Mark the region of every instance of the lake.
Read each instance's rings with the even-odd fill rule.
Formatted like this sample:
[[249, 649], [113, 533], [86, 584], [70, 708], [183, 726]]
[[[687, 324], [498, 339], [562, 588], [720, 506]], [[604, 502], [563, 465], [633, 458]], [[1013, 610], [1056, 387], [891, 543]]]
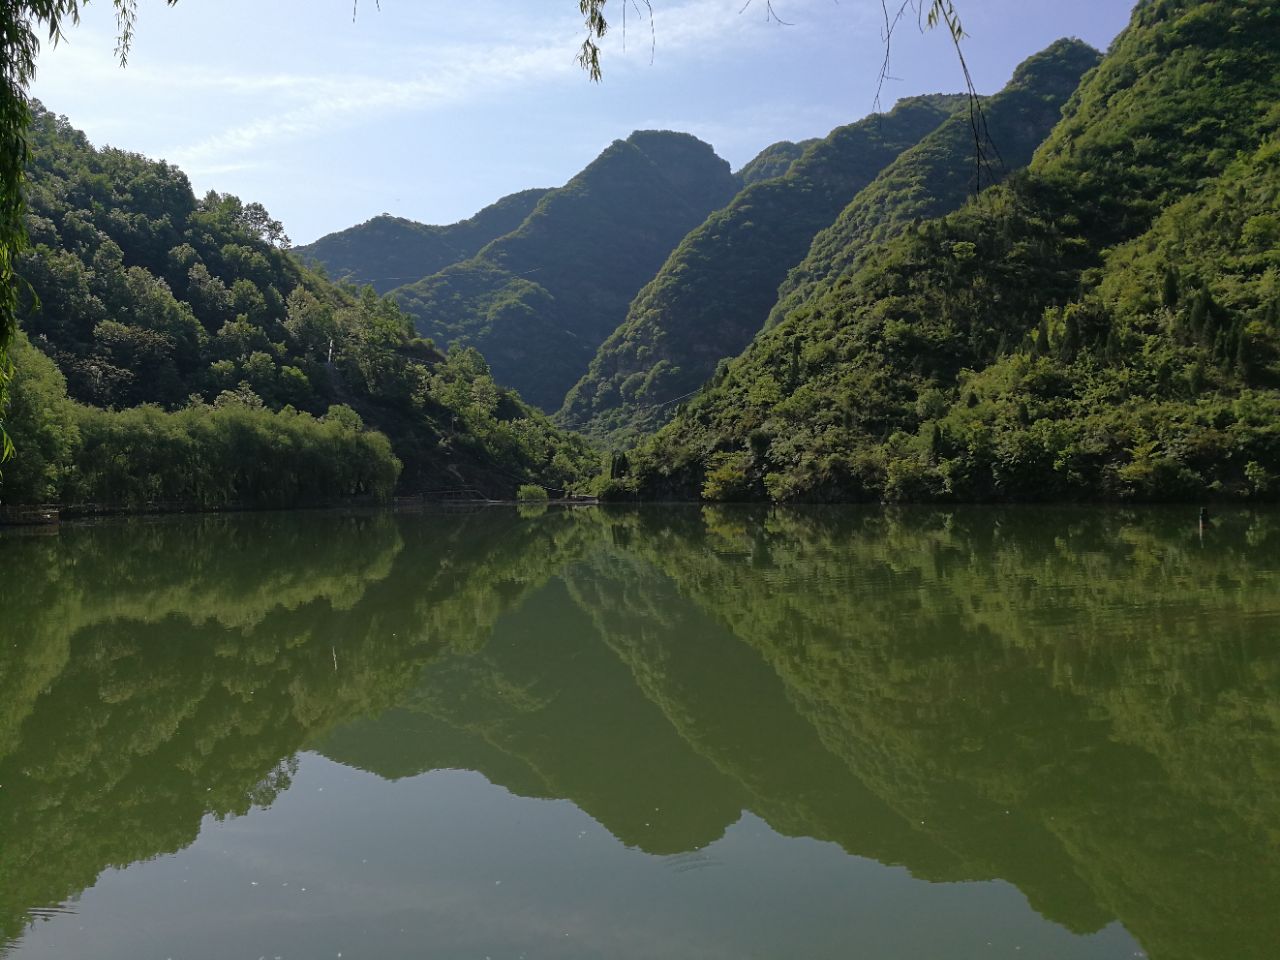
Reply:
[[1194, 509], [583, 508], [525, 507], [370, 513], [299, 513], [122, 520], [0, 538], [0, 955], [18, 960], [397, 958], [1120, 958], [1262, 960], [1280, 952], [1280, 512], [1225, 511], [1201, 531]]

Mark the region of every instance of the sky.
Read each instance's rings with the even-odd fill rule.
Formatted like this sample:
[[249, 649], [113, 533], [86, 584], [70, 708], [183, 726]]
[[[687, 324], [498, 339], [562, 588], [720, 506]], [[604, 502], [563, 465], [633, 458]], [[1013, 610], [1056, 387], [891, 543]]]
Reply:
[[[822, 136], [873, 111], [885, 49], [881, 0], [771, 0], [781, 23], [769, 18], [764, 0], [654, 0], [652, 22], [630, 2], [623, 31], [623, 0], [606, 4], [612, 28], [603, 48], [604, 81], [592, 84], [574, 61], [584, 30], [575, 0], [380, 0], [329, 0], [182, 0], [172, 9], [161, 0], [140, 0], [136, 39], [126, 68], [114, 56], [116, 25], [110, 0], [93, 0], [62, 43], [42, 50], [33, 94], [100, 145], [119, 147], [178, 164], [200, 194], [213, 189], [263, 203], [298, 244], [386, 212], [429, 223], [451, 223], [518, 189], [562, 185], [613, 141], [637, 129], [687, 130], [711, 144], [736, 170], [771, 142]], [[1019, 62], [1061, 36], [1078, 37], [1104, 50], [1129, 20], [1129, 0], [956, 0], [967, 35], [963, 48], [979, 92], [999, 90]], [[905, 95], [963, 89], [960, 65], [943, 32], [920, 30], [913, 18], [896, 30], [883, 106]]]

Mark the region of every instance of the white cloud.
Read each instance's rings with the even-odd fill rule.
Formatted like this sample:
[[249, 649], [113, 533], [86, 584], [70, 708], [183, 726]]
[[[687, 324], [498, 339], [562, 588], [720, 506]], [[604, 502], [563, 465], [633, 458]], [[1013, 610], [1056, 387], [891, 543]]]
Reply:
[[[605, 83], [597, 89], [586, 80], [574, 60], [584, 32], [573, 0], [512, 4], [507, 0], [468, 0], [443, 14], [439, 3], [400, 1], [349, 21], [349, 1], [282, 0], [259, 8], [259, 0], [219, 0], [219, 4], [183, 3], [147, 14], [127, 70], [116, 64], [111, 4], [88, 6], [86, 20], [59, 49], [43, 56], [36, 92], [53, 109], [68, 112], [96, 143], [110, 142], [176, 162], [198, 183], [262, 199], [300, 236], [324, 231], [371, 210], [411, 208], [429, 220], [467, 214], [504, 191], [533, 183], [561, 183], [625, 127], [690, 128], [740, 163], [766, 141], [833, 125], [790, 90], [772, 89], [771, 70], [783, 81], [799, 60], [807, 78], [856, 57], [851, 40], [878, 42], [870, 10], [880, 11], [877, 0], [773, 0], [792, 28], [765, 23], [760, 0], [740, 15], [743, 0], [654, 0], [656, 47], [651, 50], [650, 24], [629, 12], [623, 37], [620, 0], [609, 4], [613, 27], [604, 45]], [[826, 50], [810, 72], [804, 51]], [[371, 178], [364, 188], [355, 182], [361, 169]], [[375, 148], [368, 158], [358, 158], [364, 144]]]
[[[528, 18], [506, 18], [488, 24], [498, 35], [463, 43], [454, 29], [448, 41], [398, 44], [383, 53], [387, 74], [238, 70], [230, 72], [196, 64], [133, 64], [122, 72], [111, 54], [111, 39], [86, 30], [73, 36], [74, 41], [56, 52], [60, 84], [112, 84], [130, 102], [144, 103], [150, 98], [237, 98], [246, 101], [235, 113], [248, 119], [194, 140], [183, 138], [162, 152], [197, 176], [252, 166], [255, 153], [269, 147], [336, 132], [375, 117], [433, 110], [496, 99], [506, 92], [580, 77], [574, 58], [582, 36], [581, 25], [567, 0], [560, 0], [568, 13], [535, 30]], [[654, 0], [653, 43], [648, 22], [630, 11], [624, 37], [622, 16], [614, 11], [612, 29], [604, 45], [606, 72], [630, 75], [649, 64], [651, 54], [657, 61], [708, 60], [741, 54], [749, 48], [766, 46], [792, 30], [763, 23], [763, 0], [739, 14], [741, 0]], [[810, 16], [818, 5], [829, 6], [831, 0], [775, 0], [775, 7], [803, 28], [830, 15]], [[412, 32], [420, 36], [430, 29], [421, 25]]]

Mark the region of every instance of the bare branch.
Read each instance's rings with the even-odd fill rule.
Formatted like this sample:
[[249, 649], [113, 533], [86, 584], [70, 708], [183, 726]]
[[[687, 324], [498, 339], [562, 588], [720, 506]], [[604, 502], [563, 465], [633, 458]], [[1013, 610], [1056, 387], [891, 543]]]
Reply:
[[[1003, 159], [990, 136], [981, 97], [977, 93], [963, 49], [965, 33], [953, 0], [881, 0], [884, 25], [885, 56], [880, 73], [873, 108], [879, 113], [882, 109], [882, 94], [884, 85], [891, 77], [890, 70], [893, 36], [909, 9], [916, 13], [917, 27], [922, 31], [944, 25], [951, 40], [961, 67], [968, 99], [969, 119], [973, 137], [975, 171], [973, 184], [975, 193], [982, 189], [983, 170], [991, 166], [991, 156], [1003, 168]], [[895, 11], [892, 3], [898, 3]]]
[[[794, 22], [785, 21], [779, 16], [774, 8], [772, 0], [766, 0], [766, 23], [771, 21], [783, 26], [793, 26]], [[752, 4], [755, 0], [747, 0], [739, 11], [739, 15], [743, 14]]]

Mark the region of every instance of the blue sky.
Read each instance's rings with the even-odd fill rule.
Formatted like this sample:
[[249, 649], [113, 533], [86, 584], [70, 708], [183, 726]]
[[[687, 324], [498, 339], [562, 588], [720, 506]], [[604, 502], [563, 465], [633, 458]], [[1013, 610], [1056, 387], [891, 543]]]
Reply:
[[[591, 84], [573, 61], [583, 34], [575, 0], [381, 0], [363, 0], [353, 22], [351, 0], [183, 0], [170, 9], [160, 0], [140, 0], [138, 32], [129, 65], [122, 71], [113, 58], [115, 23], [109, 0], [95, 0], [61, 46], [44, 50], [33, 93], [100, 144], [110, 144], [178, 163], [199, 191], [215, 189], [264, 203], [299, 244], [386, 211], [433, 224], [456, 221], [515, 189], [562, 184], [613, 140], [641, 127], [685, 130], [705, 139], [736, 168], [774, 140], [816, 137], [872, 111], [883, 50], [881, 0], [772, 0], [789, 27], [766, 21], [764, 0], [755, 0], [740, 14], [743, 0], [653, 0], [653, 30], [631, 10], [624, 43], [620, 0], [607, 4], [614, 28], [605, 43], [603, 83]], [[999, 89], [1018, 62], [1061, 36], [1076, 36], [1104, 49], [1129, 20], [1128, 0], [957, 0], [967, 32], [966, 51], [979, 91]], [[908, 23], [897, 34], [885, 105], [903, 95], [961, 89], [961, 72], [944, 36]]]

